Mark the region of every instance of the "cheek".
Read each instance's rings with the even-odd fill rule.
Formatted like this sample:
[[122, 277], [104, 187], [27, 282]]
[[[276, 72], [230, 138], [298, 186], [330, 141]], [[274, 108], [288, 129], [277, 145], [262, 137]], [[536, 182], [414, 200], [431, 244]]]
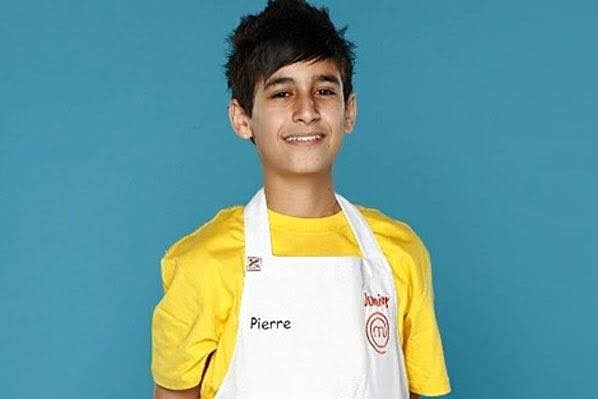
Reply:
[[330, 102], [322, 105], [321, 109], [321, 113], [325, 113], [329, 119], [342, 120], [344, 116], [345, 110], [344, 104], [339, 101]]
[[275, 112], [263, 112], [252, 117], [252, 127], [257, 135], [271, 135], [276, 134], [284, 122], [284, 118], [280, 115]]
[[327, 110], [325, 117], [329, 124], [332, 129], [337, 130], [344, 130], [344, 108], [335, 108]]

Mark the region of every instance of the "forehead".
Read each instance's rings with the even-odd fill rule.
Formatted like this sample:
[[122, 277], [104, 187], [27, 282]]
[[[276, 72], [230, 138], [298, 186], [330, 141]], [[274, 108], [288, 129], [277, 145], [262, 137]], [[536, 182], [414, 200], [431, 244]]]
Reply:
[[330, 59], [325, 60], [311, 61], [306, 61], [298, 62], [281, 67], [265, 80], [260, 79], [257, 86], [262, 88], [274, 81], [282, 81], [283, 78], [286, 83], [294, 83], [319, 80], [323, 76], [334, 76], [340, 85], [342, 81], [340, 70], [336, 62]]

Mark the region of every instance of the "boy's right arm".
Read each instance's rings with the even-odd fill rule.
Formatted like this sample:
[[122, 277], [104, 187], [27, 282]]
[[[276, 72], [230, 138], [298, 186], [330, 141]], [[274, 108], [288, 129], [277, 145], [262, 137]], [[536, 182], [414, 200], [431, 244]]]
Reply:
[[181, 390], [171, 390], [167, 389], [155, 384], [154, 399], [199, 399], [200, 396], [199, 385], [195, 387], [189, 389]]
[[224, 280], [219, 274], [217, 267], [203, 254], [191, 256], [164, 256], [161, 261], [161, 267], [164, 290], [164, 295], [155, 308], [152, 317], [152, 345], [151, 368], [154, 385], [154, 399], [198, 399], [200, 395], [200, 383], [212, 353], [216, 350], [219, 339], [218, 330], [223, 328], [221, 320], [225, 320], [230, 312], [232, 300], [226, 296], [227, 287], [222, 286], [220, 282]]

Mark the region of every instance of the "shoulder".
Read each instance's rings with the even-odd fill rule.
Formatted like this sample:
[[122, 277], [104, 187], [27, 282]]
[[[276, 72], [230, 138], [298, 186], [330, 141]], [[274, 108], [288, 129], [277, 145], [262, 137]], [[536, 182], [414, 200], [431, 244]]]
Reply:
[[203, 224], [190, 233], [184, 236], [171, 245], [164, 254], [164, 258], [192, 258], [197, 255], [203, 255], [221, 250], [233, 245], [235, 241], [243, 240], [243, 206], [238, 205], [221, 209], [208, 221]]
[[407, 222], [391, 217], [375, 208], [371, 208], [358, 205], [357, 208], [365, 218], [380, 244], [382, 247], [392, 247], [411, 255], [417, 255], [422, 251], [426, 251], [425, 246], [421, 238]]
[[177, 271], [179, 271], [193, 280], [205, 279], [206, 275], [216, 276], [224, 272], [229, 273], [236, 273], [234, 266], [238, 257], [242, 256], [244, 243], [243, 226], [243, 206], [238, 205], [221, 209], [208, 221], [190, 233], [184, 236], [168, 247], [161, 260], [162, 272], [165, 287], [167, 287]]
[[359, 210], [365, 218], [376, 238], [384, 255], [388, 261], [396, 281], [404, 282], [410, 291], [409, 295], [417, 293], [427, 294], [431, 273], [431, 266], [429, 253], [423, 241], [420, 237], [408, 223], [391, 217], [377, 209], [358, 206]]

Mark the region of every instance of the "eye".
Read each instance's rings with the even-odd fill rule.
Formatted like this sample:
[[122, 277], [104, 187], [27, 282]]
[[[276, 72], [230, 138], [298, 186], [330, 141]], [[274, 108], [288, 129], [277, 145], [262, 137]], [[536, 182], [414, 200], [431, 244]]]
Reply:
[[317, 89], [317, 94], [320, 95], [329, 96], [334, 95], [337, 93], [333, 90], [328, 88]]
[[290, 96], [291, 94], [290, 92], [284, 91], [280, 91], [275, 93], [270, 97], [275, 98], [285, 98]]

